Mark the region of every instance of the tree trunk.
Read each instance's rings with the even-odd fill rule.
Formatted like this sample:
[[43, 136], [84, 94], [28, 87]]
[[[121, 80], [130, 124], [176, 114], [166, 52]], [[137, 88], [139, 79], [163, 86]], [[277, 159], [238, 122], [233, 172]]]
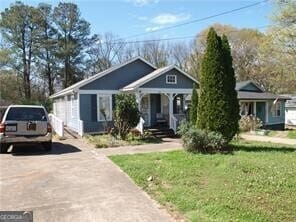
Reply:
[[22, 52], [23, 70], [23, 83], [25, 98], [26, 100], [30, 100], [31, 99], [30, 88], [30, 79], [28, 69], [29, 68], [28, 65], [26, 57], [26, 53], [25, 36], [25, 31], [23, 31], [22, 34]]

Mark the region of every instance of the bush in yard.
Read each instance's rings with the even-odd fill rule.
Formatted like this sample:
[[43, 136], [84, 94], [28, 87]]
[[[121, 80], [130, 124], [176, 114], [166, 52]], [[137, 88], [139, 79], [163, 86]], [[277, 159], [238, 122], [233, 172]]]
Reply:
[[203, 130], [199, 129], [195, 126], [193, 126], [189, 123], [183, 123], [179, 128], [178, 133], [182, 136], [183, 146], [186, 151], [196, 153], [198, 152], [205, 153], [213, 152], [222, 150], [226, 144], [226, 142], [222, 135], [222, 134], [215, 132], [210, 132]]
[[115, 132], [117, 132], [119, 137], [124, 140], [131, 129], [135, 127], [138, 123], [140, 118], [140, 114], [138, 109], [138, 105], [136, 101], [135, 95], [131, 94], [120, 94], [116, 95], [115, 103], [115, 107], [113, 116], [114, 120], [114, 125], [116, 129]]
[[218, 36], [213, 28], [211, 28], [208, 34], [206, 51], [201, 63], [200, 82], [200, 91], [197, 115], [197, 121], [196, 125], [200, 129], [206, 130], [208, 132], [219, 132], [228, 143], [238, 131], [239, 112], [239, 108], [236, 91], [235, 90], [235, 78], [232, 66], [232, 59], [228, 42], [226, 37], [223, 37], [223, 40]]
[[261, 120], [255, 116], [249, 115], [251, 116], [244, 115], [246, 116], [241, 117], [240, 122], [239, 120], [239, 125], [240, 131], [244, 132], [253, 131], [254, 131], [262, 127], [262, 125], [263, 125]]
[[190, 111], [189, 120], [192, 124], [196, 124], [197, 114], [198, 98], [197, 87], [195, 83], [194, 82], [192, 94], [191, 101]]

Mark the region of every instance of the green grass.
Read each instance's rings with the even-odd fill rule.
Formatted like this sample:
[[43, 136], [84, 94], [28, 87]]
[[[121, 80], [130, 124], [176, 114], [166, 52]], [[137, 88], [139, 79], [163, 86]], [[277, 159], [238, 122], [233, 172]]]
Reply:
[[[174, 214], [181, 215], [191, 221], [296, 221], [296, 148], [291, 146], [252, 142], [233, 143], [234, 152], [228, 155], [222, 154], [207, 155], [186, 153], [185, 151], [177, 151], [160, 153], [115, 156], [109, 157], [118, 165], [141, 187], [156, 200]], [[150, 176], [154, 177], [152, 181], [146, 180]]]
[[287, 137], [291, 139], [296, 139], [296, 130], [291, 130], [290, 132], [289, 130]]

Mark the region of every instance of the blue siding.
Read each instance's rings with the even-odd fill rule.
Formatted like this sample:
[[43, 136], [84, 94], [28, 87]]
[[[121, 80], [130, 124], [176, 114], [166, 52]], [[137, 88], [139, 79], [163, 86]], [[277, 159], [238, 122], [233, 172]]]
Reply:
[[262, 92], [258, 87], [251, 83], [248, 84], [238, 91], [245, 91], [258, 92]]
[[91, 99], [92, 95], [88, 94], [81, 94], [80, 97], [80, 119], [83, 121], [92, 121], [92, 116], [91, 109], [92, 111], [91, 103]]
[[[142, 86], [140, 87], [143, 88], [179, 88], [192, 89], [194, 81], [192, 80], [175, 69], [174, 69], [170, 71], [166, 73], [165, 73], [158, 77], [148, 82]], [[176, 75], [177, 77], [177, 84], [167, 84], [166, 81], [166, 76], [169, 75]]]
[[274, 124], [285, 123], [285, 101], [283, 100], [279, 102], [281, 102], [281, 116], [278, 117], [272, 116], [271, 108], [273, 103], [273, 101], [269, 101], [268, 104], [268, 123], [266, 124]]
[[[84, 121], [84, 132], [87, 133], [96, 133], [103, 132], [104, 130], [104, 122], [96, 122]], [[113, 122], [112, 121], [108, 121], [108, 127], [113, 126]]]
[[[80, 118], [83, 122], [84, 126], [84, 132], [86, 133], [90, 133], [103, 132], [104, 130], [104, 122], [98, 122], [97, 119], [97, 95], [95, 94], [80, 94]], [[108, 126], [113, 126], [113, 122], [112, 121], [108, 121]]]
[[152, 67], [140, 60], [137, 60], [120, 68], [104, 76], [103, 77], [93, 81], [86, 85], [80, 88], [80, 89], [85, 90], [116, 90], [120, 89], [129, 84], [155, 70]]

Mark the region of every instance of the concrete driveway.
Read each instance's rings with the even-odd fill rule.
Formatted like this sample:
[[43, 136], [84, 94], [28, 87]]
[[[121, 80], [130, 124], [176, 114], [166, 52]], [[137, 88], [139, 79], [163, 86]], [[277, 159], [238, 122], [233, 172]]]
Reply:
[[29, 146], [29, 147], [14, 147], [11, 153], [0, 155], [0, 210], [33, 210], [34, 221], [85, 221], [154, 221], [171, 221], [172, 219], [163, 208], [162, 209], [141, 190], [115, 165], [103, 154], [98, 153], [93, 149], [87, 147], [80, 140], [66, 141], [62, 142], [55, 142], [51, 152], [47, 153], [40, 147]]

